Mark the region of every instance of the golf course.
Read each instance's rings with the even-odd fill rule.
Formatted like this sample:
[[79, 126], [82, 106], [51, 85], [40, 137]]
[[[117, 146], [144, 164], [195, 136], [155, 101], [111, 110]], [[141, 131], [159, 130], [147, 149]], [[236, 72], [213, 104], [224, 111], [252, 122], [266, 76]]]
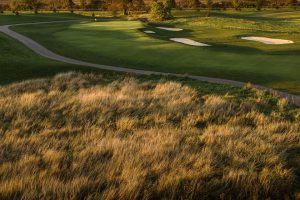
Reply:
[[[239, 200], [277, 199], [300, 200], [300, 10], [292, 7], [277, 7], [212, 9], [203, 5], [197, 9], [183, 9], [156, 1], [152, 2], [150, 10], [130, 12], [131, 7], [116, 10], [103, 4], [91, 12], [88, 6], [81, 9], [78, 2], [69, 1], [69, 8], [57, 7], [46, 1], [38, 7], [31, 7], [30, 1], [19, 2], [23, 7], [17, 7], [18, 0], [13, 0], [0, 14], [0, 199], [85, 199], [126, 200], [179, 199], [196, 200], [200, 199]], [[172, 16], [163, 20], [154, 20], [149, 13], [158, 12], [154, 7], [172, 11]]]
[[[256, 12], [251, 10], [242, 12], [232, 11], [216, 12], [178, 11], [174, 12], [175, 19], [160, 23], [145, 23], [138, 21], [130, 21], [118, 18], [108, 18], [100, 17], [96, 20], [78, 15], [62, 14], [41, 14], [37, 17], [29, 14], [20, 16], [2, 15], [0, 25], [8, 24], [47, 21], [79, 19], [84, 21], [69, 22], [50, 24], [42, 24], [18, 26], [12, 26], [11, 29], [31, 38], [50, 50], [60, 55], [94, 63], [130, 68], [175, 73], [206, 76], [253, 83], [296, 94], [300, 94], [300, 59], [299, 55], [300, 49], [300, 20], [300, 11], [270, 11]], [[293, 44], [282, 44], [278, 45], [266, 44], [254, 41], [241, 40], [242, 36], [254, 36], [292, 40]], [[170, 40], [170, 38], [187, 38], [210, 45], [206, 47], [200, 47], [177, 43]], [[171, 31], [155, 28], [159, 26], [181, 28], [182, 31]], [[155, 32], [151, 34], [144, 33], [145, 29]]]

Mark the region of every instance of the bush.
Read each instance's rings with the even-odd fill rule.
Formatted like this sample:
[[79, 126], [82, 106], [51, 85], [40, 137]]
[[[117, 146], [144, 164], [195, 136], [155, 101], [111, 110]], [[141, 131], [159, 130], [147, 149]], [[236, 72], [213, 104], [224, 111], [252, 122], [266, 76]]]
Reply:
[[298, 5], [298, 1], [296, 0], [290, 0], [290, 2], [289, 3], [292, 8], [296, 9], [297, 5]]
[[171, 9], [172, 11], [172, 2], [170, 0], [166, 0], [164, 3], [160, 2], [156, 2], [156, 1], [152, 3], [151, 8], [151, 17], [156, 20], [160, 20], [159, 21], [168, 19], [172, 18]]
[[212, 9], [213, 3], [213, 1], [211, 0], [206, 0], [206, 5], [208, 9]]
[[166, 15], [166, 19], [169, 19], [173, 17], [171, 13], [173, 6], [175, 6], [174, 3], [174, 1], [170, 0], [165, 0], [164, 3], [164, 8]]
[[256, 0], [256, 8], [259, 12], [260, 11], [264, 4], [265, 0]]
[[164, 20], [166, 19], [166, 15], [163, 3], [161, 2], [153, 2], [151, 8], [151, 17], [156, 20]]
[[236, 10], [240, 10], [241, 9], [241, 5], [242, 1], [240, 0], [233, 0], [232, 3], [232, 4], [235, 9]]

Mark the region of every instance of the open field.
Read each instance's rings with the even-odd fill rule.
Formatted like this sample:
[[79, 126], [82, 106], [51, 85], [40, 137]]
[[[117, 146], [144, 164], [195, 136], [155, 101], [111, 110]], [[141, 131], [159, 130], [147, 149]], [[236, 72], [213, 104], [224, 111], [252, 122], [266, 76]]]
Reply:
[[[20, 81], [25, 80], [36, 78], [49, 77], [61, 72], [73, 71], [90, 72], [100, 71], [86, 67], [81, 67], [53, 61], [39, 56], [34, 53], [28, 49], [18, 42], [5, 35], [1, 33], [0, 34], [0, 84], [7, 84]], [[73, 16], [75, 15], [68, 16], [68, 14], [61, 15], [57, 14], [55, 15], [43, 15], [38, 17], [38, 18], [34, 15], [18, 16], [18, 18], [6, 18], [0, 15], [0, 25], [7, 23], [12, 23], [10, 24], [19, 23], [35, 22], [44, 21], [56, 21], [82, 18], [81, 16], [77, 18]]]
[[5, 199], [13, 198], [34, 199], [38, 198], [69, 199], [141, 199], [155, 199], [159, 198], [172, 199], [196, 199], [200, 196], [206, 198], [235, 198], [270, 198], [274, 199], [293, 198], [298, 187], [299, 151], [300, 111], [291, 107], [283, 100], [271, 99], [260, 92], [245, 89], [244, 93], [249, 95], [245, 99], [228, 95], [222, 96], [214, 95], [212, 89], [210, 95], [201, 95], [202, 89], [197, 90], [177, 82], [161, 81], [157, 82], [149, 81], [145, 82], [130, 78], [115, 80], [103, 75], [67, 73], [48, 79], [29, 81], [0, 88], [0, 115], [2, 119], [0, 123], [0, 198]]
[[[50, 60], [37, 55], [18, 42], [0, 32], [0, 199], [178, 199], [278, 199], [300, 199], [300, 108], [289, 105], [286, 99], [279, 99], [247, 86], [241, 88], [167, 76], [147, 76], [119, 73], [66, 64]], [[11, 27], [16, 31], [30, 37], [56, 53], [73, 58], [90, 62], [139, 69], [216, 77], [255, 83], [300, 95], [300, 12], [287, 10], [254, 12], [250, 10], [239, 12], [229, 10], [220, 12], [174, 11], [175, 19], [158, 23], [151, 22], [129, 21], [123, 17], [111, 17], [109, 13], [100, 12], [96, 22], [90, 17], [91, 13], [85, 12], [75, 14], [46, 12], [38, 15], [23, 13], [19, 16], [12, 16], [9, 12], [0, 16], [0, 25], [80, 19], [87, 21], [19, 26]], [[256, 42], [241, 40], [241, 36], [257, 36], [293, 40], [295, 44], [271, 46]], [[194, 47], [170, 41], [170, 38], [186, 38], [212, 45], [208, 47]], [[159, 29], [155, 27], [183, 28], [176, 32]], [[147, 35], [146, 30], [156, 32]]]
[[90, 68], [84, 67], [75, 66], [53, 61], [39, 56], [35, 54], [22, 45], [18, 42], [5, 35], [1, 33], [0, 34], [0, 84], [7, 84], [35, 78], [49, 77], [61, 72], [73, 71], [90, 72], [95, 72], [95, 70]]
[[[75, 23], [69, 23], [46, 25], [18, 26], [13, 29], [34, 39], [53, 51], [63, 55], [91, 62], [134, 68], [168, 72], [184, 73], [217, 77], [259, 84], [293, 93], [299, 95], [300, 59], [299, 54], [300, 45], [299, 25], [300, 11], [291, 12], [287, 10], [272, 12], [267, 10], [262, 12], [244, 11], [240, 13], [235, 11], [217, 12], [211, 12], [208, 18], [206, 12], [184, 11], [175, 11], [174, 15], [178, 18], [167, 22], [156, 24], [147, 24], [135, 21], [127, 21], [115, 19], [101, 19], [97, 22]], [[273, 46], [251, 41], [240, 40], [241, 36], [257, 36], [293, 40], [294, 44]], [[212, 45], [211, 47], [193, 47], [172, 42], [168, 39], [177, 37], [190, 39]], [[183, 28], [185, 31], [173, 32], [156, 29], [157, 25]], [[6, 23], [14, 20], [15, 16], [2, 16]], [[157, 34], [145, 34], [143, 30], [153, 30]]]

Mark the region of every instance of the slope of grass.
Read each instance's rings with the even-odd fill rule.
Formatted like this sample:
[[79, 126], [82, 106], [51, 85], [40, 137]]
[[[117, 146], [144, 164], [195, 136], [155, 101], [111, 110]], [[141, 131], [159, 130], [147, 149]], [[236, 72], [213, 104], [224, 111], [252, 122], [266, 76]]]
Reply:
[[[259, 13], [255, 12], [212, 12], [208, 18], [205, 12], [193, 13], [181, 14], [177, 10], [174, 20], [160, 24], [144, 24], [140, 22], [107, 20], [90, 23], [78, 23], [26, 26], [14, 27], [12, 28], [38, 41], [50, 49], [64, 55], [97, 63], [152, 70], [170, 72], [185, 73], [230, 79], [260, 84], [277, 89], [284, 90], [299, 95], [300, 75], [299, 67], [300, 62], [299, 55], [300, 46], [299, 21], [295, 20], [300, 17], [300, 12], [287, 13], [284, 18], [276, 11], [274, 15], [269, 11]], [[262, 36], [295, 40], [295, 44], [271, 46], [249, 41], [244, 41], [239, 38], [246, 35]], [[192, 47], [168, 41], [169, 37], [186, 37], [214, 45], [207, 48]], [[186, 30], [177, 33], [154, 29], [156, 25], [181, 27]], [[158, 32], [151, 36], [143, 33], [146, 28]]]
[[202, 88], [195, 89], [173, 81], [144, 82], [131, 78], [127, 78], [114, 81], [105, 75], [68, 73], [59, 75], [51, 79], [44, 79], [29, 81], [0, 88], [0, 163], [0, 199], [7, 199], [121, 199], [200, 199], [237, 199], [264, 199], [269, 198], [274, 199], [293, 198], [296, 187], [297, 179], [294, 170], [297, 165], [295, 154], [290, 153], [299, 149], [300, 133], [300, 111], [288, 106], [285, 100], [271, 100], [259, 92], [244, 90], [249, 96], [243, 99], [228, 95], [201, 95]]
[[83, 67], [71, 65], [50, 60], [39, 56], [34, 53], [18, 42], [6, 35], [0, 33], [0, 84], [8, 84], [14, 82], [18, 82], [24, 80], [35, 78], [49, 77], [54, 75], [58, 73], [69, 71], [93, 72], [100, 71], [86, 67]]

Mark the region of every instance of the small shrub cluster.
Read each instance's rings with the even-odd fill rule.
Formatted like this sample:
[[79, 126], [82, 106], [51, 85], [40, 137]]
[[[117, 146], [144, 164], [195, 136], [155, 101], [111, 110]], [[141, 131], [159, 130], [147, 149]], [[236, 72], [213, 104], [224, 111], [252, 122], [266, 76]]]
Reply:
[[160, 21], [172, 18], [173, 17], [171, 13], [172, 8], [172, 4], [171, 0], [166, 0], [163, 2], [154, 1], [151, 6], [151, 11], [150, 11], [152, 19]]
[[117, 81], [112, 81], [100, 75], [69, 73], [58, 75], [54, 78], [29, 81], [0, 88], [0, 199], [215, 199], [292, 199], [296, 177], [289, 159], [289, 151], [300, 146], [300, 111], [295, 109], [287, 110], [288, 105], [286, 101], [280, 99], [271, 112], [265, 112], [261, 98], [245, 101], [241, 101], [231, 96], [201, 95], [194, 89], [176, 82], [143, 82], [130, 78]]

